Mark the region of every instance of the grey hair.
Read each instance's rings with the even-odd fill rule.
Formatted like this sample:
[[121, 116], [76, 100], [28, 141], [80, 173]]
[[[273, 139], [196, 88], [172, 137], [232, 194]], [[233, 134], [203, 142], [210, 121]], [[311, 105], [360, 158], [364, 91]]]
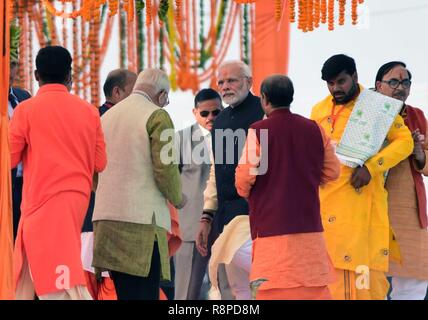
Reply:
[[238, 60], [230, 60], [228, 61], [222, 62], [218, 68], [218, 70], [219, 70], [227, 66], [238, 66], [241, 71], [243, 76], [250, 78], [252, 77], [252, 73], [251, 69], [247, 64], [242, 61]]
[[148, 68], [139, 73], [139, 74], [134, 87], [134, 90], [139, 88], [141, 86], [147, 86], [152, 87], [156, 94], [157, 93], [163, 90], [169, 92], [170, 88], [169, 80], [167, 75], [164, 70], [153, 68]]

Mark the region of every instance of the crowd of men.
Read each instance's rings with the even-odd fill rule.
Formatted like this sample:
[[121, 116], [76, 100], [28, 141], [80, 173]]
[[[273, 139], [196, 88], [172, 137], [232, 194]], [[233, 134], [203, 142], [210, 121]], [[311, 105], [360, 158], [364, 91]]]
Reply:
[[35, 96], [13, 86], [17, 62], [11, 64], [9, 105], [15, 247], [14, 254], [14, 277], [17, 299], [160, 299], [194, 300], [215, 298], [228, 299], [376, 300], [425, 299], [428, 286], [428, 231], [426, 197], [423, 176], [428, 175], [426, 130], [427, 122], [422, 110], [406, 104], [413, 77], [404, 62], [388, 62], [379, 68], [372, 91], [402, 101], [402, 106], [381, 138], [386, 142], [361, 165], [352, 167], [338, 156], [336, 147], [352, 124], [349, 120], [364, 88], [359, 82], [355, 60], [343, 54], [334, 55], [323, 64], [321, 73], [329, 91], [327, 97], [314, 106], [309, 119], [291, 112], [294, 90], [291, 78], [278, 74], [269, 76], [261, 84], [259, 98], [251, 93], [252, 81], [251, 69], [242, 61], [226, 61], [218, 67], [217, 89], [201, 89], [194, 97], [194, 124], [177, 132], [165, 107], [169, 104], [170, 82], [164, 70], [147, 68], [138, 74], [121, 69], [111, 71], [104, 84], [105, 103], [97, 109], [70, 92], [72, 57], [64, 47], [46, 46], [37, 53], [35, 77], [40, 87]]

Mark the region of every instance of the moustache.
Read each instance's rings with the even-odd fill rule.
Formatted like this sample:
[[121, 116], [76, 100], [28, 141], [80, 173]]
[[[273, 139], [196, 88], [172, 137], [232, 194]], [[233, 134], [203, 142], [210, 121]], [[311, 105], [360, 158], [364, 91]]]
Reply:
[[337, 91], [332, 94], [334, 95], [346, 95], [345, 92]]
[[394, 93], [394, 96], [398, 96], [403, 97], [407, 94], [406, 93], [402, 91], [401, 91]]

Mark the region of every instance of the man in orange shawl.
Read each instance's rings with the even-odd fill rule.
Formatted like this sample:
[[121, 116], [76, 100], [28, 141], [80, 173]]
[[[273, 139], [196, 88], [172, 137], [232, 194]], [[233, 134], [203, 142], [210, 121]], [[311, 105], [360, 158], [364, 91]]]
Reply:
[[68, 92], [66, 84], [70, 83], [72, 57], [66, 49], [56, 46], [49, 46], [40, 50], [37, 56], [35, 75], [40, 87], [36, 96], [25, 101], [16, 108], [10, 126], [11, 163], [13, 168], [23, 160], [24, 175], [23, 198], [21, 208], [21, 216], [14, 255], [14, 271], [17, 299], [33, 299], [35, 294], [41, 299], [92, 299], [87, 289], [81, 259], [80, 233], [88, 205], [93, 173], [102, 171], [107, 164], [104, 138], [97, 109], [86, 102]]

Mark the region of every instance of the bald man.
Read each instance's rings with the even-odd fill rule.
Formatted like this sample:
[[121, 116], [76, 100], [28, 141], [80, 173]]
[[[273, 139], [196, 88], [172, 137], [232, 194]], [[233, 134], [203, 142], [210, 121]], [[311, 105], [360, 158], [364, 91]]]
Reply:
[[104, 94], [106, 99], [106, 101], [103, 105], [99, 107], [99, 111], [101, 116], [113, 106], [122, 100], [130, 95], [137, 79], [137, 75], [133, 72], [126, 69], [117, 69], [111, 71], [108, 75], [103, 87]]

